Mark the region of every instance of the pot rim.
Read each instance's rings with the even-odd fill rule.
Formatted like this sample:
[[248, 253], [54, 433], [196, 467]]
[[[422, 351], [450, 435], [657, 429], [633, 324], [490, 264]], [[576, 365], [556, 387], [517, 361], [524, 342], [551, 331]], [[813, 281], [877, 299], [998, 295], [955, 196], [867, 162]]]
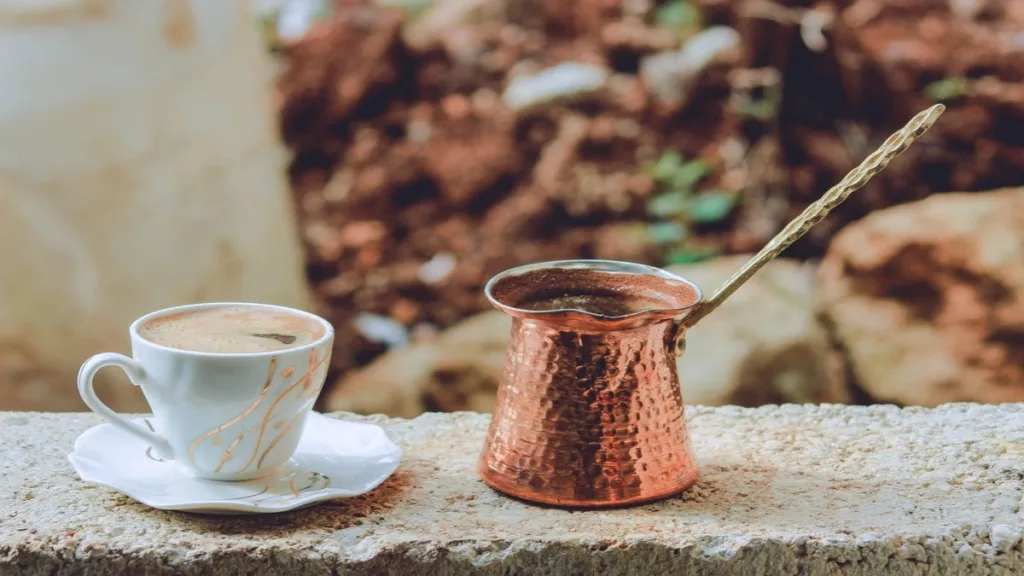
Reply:
[[[545, 320], [553, 322], [583, 322], [607, 329], [644, 326], [662, 320], [680, 317], [703, 301], [703, 293], [699, 286], [688, 280], [657, 267], [624, 261], [593, 259], [573, 259], [540, 262], [528, 264], [508, 269], [493, 276], [485, 285], [484, 292], [489, 302], [496, 308], [514, 317], [535, 320]], [[495, 287], [501, 282], [509, 278], [533, 272], [552, 269], [567, 270], [586, 270], [618, 274], [627, 274], [649, 276], [684, 285], [695, 293], [693, 300], [685, 306], [641, 311], [620, 315], [605, 315], [577, 308], [563, 308], [547, 310], [533, 310], [517, 307], [501, 301], [494, 294]]]

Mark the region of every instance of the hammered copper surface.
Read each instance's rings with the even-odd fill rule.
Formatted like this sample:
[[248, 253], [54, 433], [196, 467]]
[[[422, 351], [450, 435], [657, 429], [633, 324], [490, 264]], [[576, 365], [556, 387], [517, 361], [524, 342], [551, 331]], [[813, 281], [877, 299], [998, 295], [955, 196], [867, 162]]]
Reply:
[[[673, 316], [700, 300], [700, 292], [694, 286], [658, 270], [664, 277], [655, 277], [633, 264], [590, 261], [587, 266], [604, 266], [599, 278], [583, 272], [564, 274], [556, 268], [566, 263], [549, 263], [510, 271], [487, 291], [496, 305], [514, 316], [512, 337], [497, 397], [497, 404], [479, 466], [484, 481], [495, 489], [528, 501], [571, 507], [591, 507], [633, 504], [671, 496], [689, 487], [697, 479], [697, 466], [690, 447], [676, 367]], [[660, 309], [632, 310], [628, 303], [634, 296], [642, 301], [659, 286]], [[538, 301], [578, 303], [583, 308], [530, 310], [519, 306]], [[599, 310], [590, 310], [591, 301], [575, 298], [589, 286], [602, 296]], [[625, 307], [607, 305], [614, 294], [627, 301]], [[602, 312], [622, 313], [606, 317]]]
[[564, 506], [589, 507], [632, 504], [670, 496], [690, 486], [698, 476], [687, 433], [675, 357], [684, 351], [686, 330], [719, 305], [762, 266], [777, 255], [883, 168], [933, 125], [944, 109], [940, 103], [919, 114], [782, 231], [703, 304], [699, 288], [663, 270], [631, 263], [594, 260], [560, 261], [523, 266], [498, 274], [484, 289], [492, 304], [514, 317], [513, 332], [490, 429], [480, 462], [483, 481], [498, 490], [526, 500]]

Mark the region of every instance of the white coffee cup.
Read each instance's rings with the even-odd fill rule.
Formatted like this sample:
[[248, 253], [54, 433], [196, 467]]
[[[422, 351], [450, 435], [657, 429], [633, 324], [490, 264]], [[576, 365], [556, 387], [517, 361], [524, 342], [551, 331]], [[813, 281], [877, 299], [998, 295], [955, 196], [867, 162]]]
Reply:
[[[294, 454], [309, 414], [325, 380], [334, 336], [332, 324], [317, 316], [303, 311], [278, 306], [243, 303], [211, 303], [175, 307], [150, 313], [133, 322], [129, 329], [132, 347], [132, 358], [114, 352], [94, 355], [82, 365], [78, 377], [79, 392], [88, 407], [118, 428], [145, 441], [161, 459], [175, 461], [199, 477], [215, 480], [247, 480], [268, 474]], [[315, 320], [324, 326], [323, 336], [308, 344], [283, 350], [251, 353], [220, 353], [191, 351], [158, 345], [140, 336], [139, 327], [155, 318], [218, 306], [233, 306], [270, 308]], [[118, 366], [124, 370], [133, 384], [140, 386], [154, 414], [155, 426], [152, 430], [121, 417], [99, 400], [92, 387], [95, 374], [104, 366]]]

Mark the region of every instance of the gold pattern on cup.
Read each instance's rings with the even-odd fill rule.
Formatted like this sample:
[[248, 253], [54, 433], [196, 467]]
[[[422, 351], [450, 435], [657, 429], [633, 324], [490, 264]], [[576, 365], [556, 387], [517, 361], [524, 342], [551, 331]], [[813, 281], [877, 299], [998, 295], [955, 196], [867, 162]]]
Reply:
[[[270, 443], [266, 449], [261, 451], [268, 424], [274, 419], [275, 409], [287, 396], [300, 387], [302, 391], [294, 400], [301, 402], [313, 398], [319, 393], [319, 386], [311, 391], [313, 375], [331, 356], [329, 348], [323, 359], [318, 359], [318, 353], [314, 348], [309, 355], [309, 370], [293, 382], [274, 399], [259, 425], [251, 427], [240, 434], [232, 441], [221, 455], [220, 462], [213, 472], [220, 473], [228, 461], [234, 460], [234, 451], [244, 438], [258, 430], [259, 434], [250, 457], [244, 466], [233, 473], [246, 472], [255, 462], [257, 471], [262, 467], [263, 462], [270, 452], [288, 433], [304, 413], [303, 411], [285, 426], [285, 421], [279, 419], [273, 423], [272, 428], [281, 431]], [[194, 453], [201, 442], [236, 424], [249, 415], [263, 403], [273, 382], [277, 363], [277, 357], [271, 357], [267, 379], [257, 399], [238, 416], [198, 437], [189, 448], [189, 458], [192, 464], [196, 465]], [[290, 366], [281, 370], [281, 376], [286, 377], [295, 373], [295, 367]], [[224, 442], [223, 437], [215, 437], [210, 443], [216, 446]]]
[[[153, 447], [148, 445], [145, 453], [148, 458], [154, 461], [163, 463], [167, 461], [153, 454]], [[154, 427], [148, 419], [142, 419], [151, 432], [156, 432]]]
[[[295, 383], [297, 384], [301, 383], [303, 391], [297, 398], [298, 401], [304, 401], [314, 399], [319, 392], [319, 387], [312, 389], [311, 393], [307, 393], [312, 387], [313, 376], [319, 367], [330, 358], [329, 351], [326, 356], [318, 362], [315, 349], [311, 353], [309, 361], [309, 371]], [[275, 446], [280, 442], [301, 419], [305, 415], [305, 411], [301, 410], [281, 431], [278, 435], [269, 445], [257, 462], [256, 468], [260, 469], [264, 460]], [[280, 420], [273, 425], [275, 429], [279, 428]]]
[[[332, 483], [331, 478], [327, 476], [310, 470], [307, 484], [298, 488], [294, 478], [289, 479], [288, 486], [291, 499], [298, 499], [302, 493], [328, 490]], [[224, 463], [231, 459], [230, 451], [248, 434], [255, 431], [255, 426], [245, 432], [233, 441], [223, 455], [221, 464], [215, 471], [219, 472]], [[264, 484], [258, 492], [241, 496], [224, 499], [227, 500], [249, 500], [265, 494], [270, 490], [270, 484]], [[258, 507], [260, 503], [283, 497], [289, 494], [281, 493], [279, 494], [272, 494], [258, 500], [252, 500], [252, 504]], [[153, 448], [148, 446], [144, 454], [151, 460], [162, 463], [168, 462], [153, 454]], [[156, 432], [149, 419], [144, 419], [144, 423], [151, 431]], [[323, 361], [315, 364], [313, 369], [319, 368]], [[322, 486], [316, 487], [319, 481], [323, 482]]]
[[[304, 391], [309, 389], [313, 375], [330, 357], [329, 349], [323, 359], [318, 360], [317, 351], [313, 348], [310, 352], [309, 363], [309, 370], [302, 376], [297, 379], [275, 398], [264, 417], [259, 427], [259, 434], [250, 459], [235, 473], [242, 473], [256, 462], [256, 470], [260, 469], [264, 460], [269, 452], [288, 432], [298, 417], [281, 432], [262, 453], [257, 461], [266, 431], [268, 425], [275, 415], [275, 407], [300, 385]], [[300, 394], [296, 400], [304, 400], [305, 394]], [[315, 393], [320, 392], [316, 389]]]
[[256, 469], [259, 470], [262, 466], [263, 462], [272, 450], [290, 431], [299, 420], [305, 415], [301, 412], [295, 416], [281, 432], [278, 436], [274, 438], [260, 457], [256, 465]]
[[[227, 422], [199, 436], [190, 446], [188, 452], [189, 461], [195, 466], [196, 465], [194, 453], [200, 442], [208, 438], [217, 434], [242, 420], [258, 408], [269, 391], [271, 385], [273, 380], [277, 361], [277, 357], [271, 357], [268, 375], [263, 388], [255, 401], [240, 414]], [[227, 452], [230, 453], [230, 446]]]
[[217, 467], [214, 471], [216, 473], [220, 472], [225, 464], [233, 458], [233, 451], [242, 440], [255, 430], [251, 428], [235, 438], [221, 456], [221, 459]]
[[[247, 500], [253, 505], [258, 507], [262, 503], [287, 497], [290, 500], [298, 499], [303, 493], [320, 492], [325, 491], [331, 486], [331, 478], [314, 471], [307, 472], [306, 484], [298, 487], [294, 478], [289, 479], [288, 488], [288, 492], [266, 494], [271, 491], [271, 486], [268, 484], [263, 485], [259, 491], [252, 494], [226, 499], [224, 500]], [[264, 496], [262, 498], [254, 499], [260, 496]], [[321, 486], [316, 485], [322, 482]]]

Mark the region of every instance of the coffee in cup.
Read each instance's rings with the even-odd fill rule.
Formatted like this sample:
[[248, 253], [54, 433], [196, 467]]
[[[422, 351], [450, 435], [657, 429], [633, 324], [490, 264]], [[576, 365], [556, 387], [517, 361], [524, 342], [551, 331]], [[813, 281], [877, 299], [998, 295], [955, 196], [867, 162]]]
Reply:
[[[285, 307], [243, 303], [214, 303], [178, 307], [150, 313], [131, 324], [132, 357], [111, 353], [99, 354], [84, 362], [78, 377], [79, 390], [87, 406], [116, 427], [145, 441], [160, 459], [176, 461], [199, 477], [217, 480], [247, 480], [268, 474], [294, 454], [308, 416], [326, 378], [334, 332], [329, 322], [310, 313]], [[154, 414], [154, 430], [147, 429], [117, 415], [96, 396], [91, 383], [97, 371], [108, 364], [122, 368], [134, 385], [140, 386]]]
[[305, 346], [323, 337], [326, 332], [321, 320], [298, 315], [290, 311], [274, 308], [255, 306], [226, 305], [200, 308], [156, 317], [139, 326], [139, 335], [144, 339], [155, 344], [171, 348], [200, 352], [223, 353], [252, 353], [276, 351]]

